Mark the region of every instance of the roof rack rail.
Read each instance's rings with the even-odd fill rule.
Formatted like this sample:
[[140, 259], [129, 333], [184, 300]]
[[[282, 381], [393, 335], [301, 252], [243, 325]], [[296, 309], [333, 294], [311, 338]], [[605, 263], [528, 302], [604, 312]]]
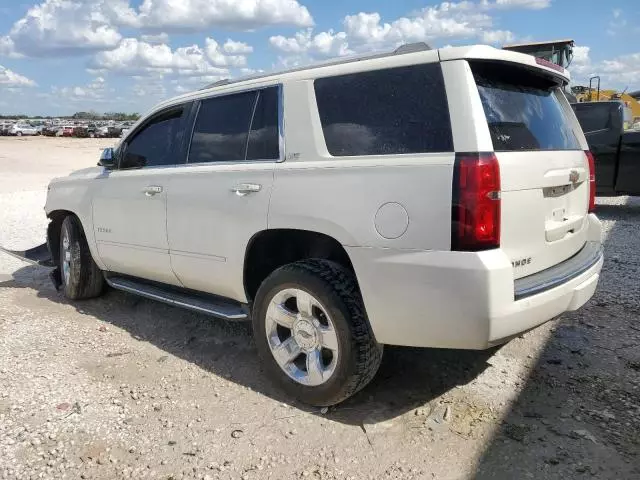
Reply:
[[432, 49], [427, 43], [423, 42], [417, 42], [413, 43], [404, 44], [396, 48], [393, 52], [394, 55], [412, 53], [422, 51], [427, 51]]
[[213, 83], [207, 85], [201, 88], [201, 90], [203, 90], [207, 89], [232, 83], [236, 82], [229, 79], [230, 78], [226, 78], [217, 81]]
[[391, 52], [377, 52], [332, 59], [328, 61], [322, 62], [296, 67], [290, 69], [242, 77], [235, 79], [223, 79], [202, 88], [204, 90], [219, 86], [232, 84], [249, 80], [254, 80], [283, 74], [308, 70], [329, 66], [352, 63], [360, 61], [418, 52], [432, 50], [432, 49], [426, 42], [418, 42], [401, 45]]

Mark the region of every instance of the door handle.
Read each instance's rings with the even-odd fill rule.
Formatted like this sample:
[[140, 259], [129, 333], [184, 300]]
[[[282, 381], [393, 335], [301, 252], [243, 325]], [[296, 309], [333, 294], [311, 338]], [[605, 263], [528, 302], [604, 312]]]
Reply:
[[235, 186], [230, 190], [235, 193], [239, 196], [245, 196], [251, 193], [255, 193], [261, 190], [261, 184], [244, 183]]
[[148, 186], [143, 189], [142, 191], [146, 196], [150, 197], [162, 192], [163, 191], [163, 187], [162, 186], [158, 186], [152, 185], [153, 186]]

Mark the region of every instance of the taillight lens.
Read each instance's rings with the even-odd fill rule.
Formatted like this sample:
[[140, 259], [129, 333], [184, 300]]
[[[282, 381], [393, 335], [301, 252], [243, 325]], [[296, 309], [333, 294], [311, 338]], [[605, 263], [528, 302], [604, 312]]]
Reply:
[[498, 161], [494, 153], [458, 153], [455, 160], [453, 185], [452, 228], [452, 250], [463, 251], [476, 251], [496, 248], [500, 246], [501, 201], [500, 194], [500, 173]]
[[596, 183], [595, 176], [595, 160], [593, 155], [591, 151], [587, 150], [585, 153], [587, 157], [588, 161], [589, 171], [589, 212], [594, 212], [595, 210]]

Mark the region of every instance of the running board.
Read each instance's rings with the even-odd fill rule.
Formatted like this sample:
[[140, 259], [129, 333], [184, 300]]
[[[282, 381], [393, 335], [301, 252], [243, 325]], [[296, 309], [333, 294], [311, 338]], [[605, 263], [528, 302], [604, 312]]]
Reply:
[[37, 265], [48, 267], [52, 267], [54, 266], [49, 249], [46, 243], [40, 245], [24, 251], [9, 250], [0, 246], [0, 251], [19, 259]]
[[164, 285], [147, 283], [138, 279], [109, 275], [105, 275], [106, 282], [113, 288], [167, 304], [227, 320], [239, 321], [248, 319], [248, 311], [246, 305], [224, 298]]

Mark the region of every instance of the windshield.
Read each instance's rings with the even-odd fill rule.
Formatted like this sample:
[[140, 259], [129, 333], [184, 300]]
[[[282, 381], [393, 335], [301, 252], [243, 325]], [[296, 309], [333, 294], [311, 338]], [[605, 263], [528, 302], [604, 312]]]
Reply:
[[476, 63], [472, 68], [490, 131], [495, 151], [542, 150], [578, 150], [580, 147], [566, 114], [557, 96], [562, 94], [559, 87], [549, 79], [535, 74], [518, 67], [487, 63]]

